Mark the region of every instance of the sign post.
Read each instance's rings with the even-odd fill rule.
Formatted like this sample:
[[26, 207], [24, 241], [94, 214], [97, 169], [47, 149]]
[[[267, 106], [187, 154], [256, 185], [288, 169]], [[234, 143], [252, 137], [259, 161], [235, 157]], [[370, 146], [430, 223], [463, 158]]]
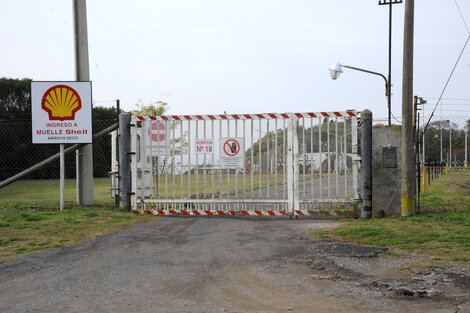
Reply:
[[64, 206], [65, 171], [64, 154], [64, 144], [88, 143], [92, 143], [92, 105], [91, 82], [31, 82], [32, 134], [32, 140], [33, 144], [60, 144], [60, 209], [62, 210]]

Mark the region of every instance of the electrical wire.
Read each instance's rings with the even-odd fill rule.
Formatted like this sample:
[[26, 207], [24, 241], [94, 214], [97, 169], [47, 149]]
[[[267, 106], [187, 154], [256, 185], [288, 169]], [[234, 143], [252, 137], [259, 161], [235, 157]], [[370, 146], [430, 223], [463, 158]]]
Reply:
[[464, 17], [457, 2], [457, 0], [454, 0], [455, 3], [459, 12], [463, 22], [467, 30], [467, 32], [470, 36], [470, 31], [468, 27]]
[[463, 54], [470, 39], [470, 35], [469, 35], [464, 45], [456, 62], [448, 78], [444, 87], [436, 104], [425, 126], [423, 131], [420, 136], [419, 142], [421, 142], [422, 138], [425, 133], [430, 122], [439, 103], [440, 102], [442, 101], [442, 97], [446, 89], [461, 58]]

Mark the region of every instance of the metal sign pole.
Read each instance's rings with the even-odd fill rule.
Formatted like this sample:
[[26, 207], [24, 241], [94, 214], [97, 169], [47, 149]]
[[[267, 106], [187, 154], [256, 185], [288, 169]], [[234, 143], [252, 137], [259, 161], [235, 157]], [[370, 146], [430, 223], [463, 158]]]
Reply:
[[64, 208], [64, 203], [65, 185], [65, 170], [64, 151], [64, 144], [60, 144], [60, 210], [62, 211]]

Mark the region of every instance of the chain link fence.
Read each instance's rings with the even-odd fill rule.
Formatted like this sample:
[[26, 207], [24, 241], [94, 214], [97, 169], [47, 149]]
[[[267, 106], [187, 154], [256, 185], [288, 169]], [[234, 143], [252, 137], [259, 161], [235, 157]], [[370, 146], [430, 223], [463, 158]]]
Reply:
[[[32, 136], [31, 121], [18, 119], [0, 119], [0, 141], [1, 145], [0, 164], [0, 182], [40, 162], [49, 157], [59, 153], [59, 144], [32, 144]], [[102, 177], [107, 177], [111, 167], [111, 141], [110, 136], [104, 135], [93, 141], [93, 174], [95, 178]], [[59, 179], [59, 159], [23, 177], [22, 179]], [[75, 153], [69, 153], [65, 158], [65, 178], [75, 178], [76, 174]], [[93, 119], [93, 133], [96, 133], [117, 122], [117, 119]], [[66, 148], [71, 145], [65, 145]]]
[[[470, 104], [460, 103], [451, 103], [443, 101], [437, 108], [424, 134], [422, 134], [422, 139], [420, 148], [419, 159], [422, 163], [448, 163], [448, 166], [455, 169], [468, 167], [468, 160], [470, 120]], [[432, 112], [433, 106], [429, 105], [425, 105], [423, 110], [421, 110], [420, 125], [421, 134]]]

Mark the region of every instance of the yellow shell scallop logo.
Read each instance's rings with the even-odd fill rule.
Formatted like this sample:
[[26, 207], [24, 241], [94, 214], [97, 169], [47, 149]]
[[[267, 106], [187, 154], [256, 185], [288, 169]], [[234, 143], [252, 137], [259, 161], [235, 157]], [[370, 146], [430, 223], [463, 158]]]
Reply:
[[41, 105], [42, 109], [48, 112], [49, 118], [51, 120], [58, 120], [62, 121], [67, 120], [74, 120], [76, 112], [81, 109], [81, 100], [79, 94], [72, 88], [68, 86], [64, 85], [55, 85], [46, 91], [42, 99]]

